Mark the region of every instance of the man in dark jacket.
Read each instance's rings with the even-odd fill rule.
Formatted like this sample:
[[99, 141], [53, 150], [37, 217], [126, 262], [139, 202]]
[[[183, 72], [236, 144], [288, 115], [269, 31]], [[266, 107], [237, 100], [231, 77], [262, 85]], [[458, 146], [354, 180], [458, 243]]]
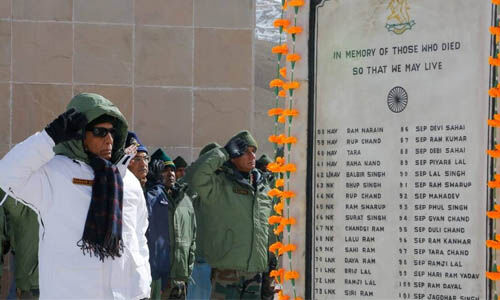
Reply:
[[268, 219], [271, 214], [272, 206], [272, 200], [267, 194], [269, 188], [266, 181], [255, 167], [255, 153], [258, 145], [248, 131], [242, 131], [229, 140], [224, 148], [217, 147], [200, 156], [186, 171], [185, 179], [199, 196], [203, 208], [199, 212], [202, 220], [212, 220], [209, 226], [205, 226], [204, 236], [199, 237], [203, 251], [202, 255], [212, 267], [212, 292], [211, 299], [261, 299], [261, 273], [268, 270], [268, 258], [269, 230]]
[[145, 196], [147, 204], [149, 224], [148, 230], [146, 234], [150, 251], [150, 263], [153, 282], [152, 287], [151, 299], [161, 299], [162, 291], [166, 290], [170, 272], [170, 236], [169, 229], [170, 225], [169, 219], [168, 198], [164, 189], [163, 178], [164, 164], [161, 160], [153, 159], [149, 164], [149, 170], [146, 185]]
[[170, 270], [166, 284], [162, 281], [162, 286], [166, 287], [162, 291], [162, 299], [184, 299], [186, 296], [186, 289], [188, 281], [192, 273], [195, 258], [196, 242], [196, 221], [191, 199], [191, 194], [186, 183], [177, 183], [175, 176], [175, 165], [169, 156], [163, 150], [159, 149], [152, 155], [152, 164], [159, 160], [163, 163], [163, 167], [162, 174], [164, 186], [163, 186], [166, 197], [166, 204], [168, 208], [168, 223], [170, 247]]

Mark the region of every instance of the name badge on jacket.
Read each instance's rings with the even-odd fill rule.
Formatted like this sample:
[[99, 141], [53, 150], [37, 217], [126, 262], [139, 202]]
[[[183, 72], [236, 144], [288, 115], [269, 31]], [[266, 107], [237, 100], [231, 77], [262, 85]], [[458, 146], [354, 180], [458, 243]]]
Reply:
[[238, 194], [247, 195], [249, 194], [249, 191], [245, 189], [236, 187], [233, 187], [233, 192]]
[[93, 180], [84, 179], [74, 178], [73, 177], [72, 182], [73, 184], [80, 185], [92, 186], [93, 184]]

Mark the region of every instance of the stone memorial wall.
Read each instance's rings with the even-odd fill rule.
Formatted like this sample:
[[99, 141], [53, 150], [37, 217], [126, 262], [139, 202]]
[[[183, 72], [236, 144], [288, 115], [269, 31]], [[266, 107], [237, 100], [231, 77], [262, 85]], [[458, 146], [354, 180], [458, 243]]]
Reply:
[[400, 1], [356, 0], [314, 1], [310, 11], [315, 25], [311, 29], [310, 65], [313, 69], [310, 114], [310, 146], [310, 230], [309, 299], [483, 299], [487, 297], [487, 282], [484, 276], [488, 254], [484, 244], [487, 234], [486, 218], [488, 162], [485, 150], [489, 147], [486, 121], [491, 113], [488, 102], [490, 40], [491, 4], [487, 1], [445, 0]]

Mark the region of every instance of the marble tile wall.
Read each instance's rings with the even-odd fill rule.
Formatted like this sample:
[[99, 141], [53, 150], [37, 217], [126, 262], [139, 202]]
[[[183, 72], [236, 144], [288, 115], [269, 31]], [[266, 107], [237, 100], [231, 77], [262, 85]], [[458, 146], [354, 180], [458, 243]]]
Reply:
[[260, 106], [255, 99], [255, 4], [253, 0], [0, 0], [0, 158], [14, 145], [42, 128], [64, 110], [72, 95], [85, 91], [101, 93], [117, 104], [128, 120], [130, 128], [136, 131], [145, 144], [154, 150], [162, 146], [172, 157], [181, 154], [189, 161], [198, 156], [199, 149], [213, 140], [223, 145], [235, 132], [244, 129], [251, 129], [265, 149], [272, 149], [267, 140], [268, 128], [272, 128], [271, 120], [265, 119], [269, 126], [263, 124], [262, 112], [255, 114]]

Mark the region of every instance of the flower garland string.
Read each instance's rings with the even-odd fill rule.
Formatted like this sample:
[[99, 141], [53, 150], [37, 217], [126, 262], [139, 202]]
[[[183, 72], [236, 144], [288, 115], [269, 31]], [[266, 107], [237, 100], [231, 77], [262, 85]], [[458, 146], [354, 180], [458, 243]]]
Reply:
[[[495, 18], [495, 26], [490, 27], [490, 33], [492, 34], [495, 41], [494, 53], [493, 57], [489, 57], [489, 63], [493, 70], [493, 83], [488, 93], [491, 99], [495, 112], [493, 119], [486, 121], [491, 128], [495, 137], [495, 132], [497, 127], [500, 127], [500, 115], [496, 114], [496, 98], [500, 96], [500, 85], [498, 85], [497, 74], [498, 76], [497, 69], [500, 65], [500, 60], [498, 57], [498, 48], [497, 43], [499, 42], [500, 32], [500, 27], [498, 27], [498, 18]], [[500, 205], [496, 204], [495, 195], [490, 205], [494, 209], [486, 213], [488, 218], [492, 220], [493, 224], [493, 236], [495, 236], [495, 240], [487, 240], [485, 245], [493, 250], [493, 256], [492, 269], [486, 273], [486, 277], [491, 280], [496, 281], [500, 280], [500, 273], [497, 267], [497, 252], [500, 248], [500, 235], [496, 235], [496, 228], [497, 224], [496, 220], [500, 218]], [[500, 158], [500, 145], [496, 144], [494, 150], [486, 150], [492, 161], [494, 170], [496, 168], [496, 158]], [[488, 186], [491, 190], [490, 193], [495, 194], [495, 189], [500, 188], [500, 174], [493, 174], [493, 180], [488, 181]], [[491, 0], [493, 4], [497, 6], [500, 5], [500, 0]], [[497, 290], [495, 285], [494, 292], [494, 299], [498, 299]]]
[[[274, 189], [269, 192], [269, 196], [273, 197], [275, 215], [269, 217], [269, 224], [273, 225], [275, 235], [281, 237], [286, 229], [287, 243], [282, 243], [283, 238], [270, 246], [269, 250], [278, 257], [286, 253], [289, 261], [289, 271], [284, 268], [271, 271], [270, 276], [274, 277], [277, 283], [283, 285], [286, 280], [291, 281], [293, 290], [294, 300], [303, 300], [297, 296], [295, 281], [300, 276], [298, 272], [292, 269], [292, 252], [296, 251], [297, 246], [291, 243], [291, 228], [296, 222], [295, 218], [290, 216], [290, 200], [295, 197], [295, 193], [290, 190], [290, 174], [296, 171], [296, 164], [290, 163], [292, 146], [298, 138], [291, 136], [292, 120], [300, 113], [293, 106], [293, 91], [301, 86], [298, 81], [294, 81], [294, 71], [296, 62], [300, 60], [301, 56], [295, 52], [296, 35], [302, 33], [302, 28], [297, 25], [297, 16], [300, 7], [304, 5], [304, 0], [282, 0], [281, 18], [274, 21], [274, 26], [280, 29], [280, 44], [272, 48], [272, 53], [277, 54], [277, 77], [270, 82], [270, 87], [274, 89], [276, 100], [276, 107], [269, 110], [268, 115], [275, 118], [274, 135], [269, 137], [269, 141], [274, 143], [275, 155], [275, 161], [266, 166], [268, 170], [278, 174]], [[291, 54], [286, 43], [281, 44], [281, 35], [284, 31], [292, 36], [292, 43]], [[294, 11], [293, 24], [291, 25], [289, 20], [284, 18], [284, 12], [288, 7], [292, 7]], [[286, 56], [286, 62], [290, 62], [290, 80], [287, 82], [287, 66], [281, 68], [281, 58]], [[282, 289], [277, 296], [281, 300], [291, 299]], [[288, 97], [288, 102], [284, 103], [284, 108], [279, 107], [279, 99]], [[285, 134], [278, 134], [279, 124], [284, 124]], [[279, 153], [280, 148], [287, 151], [286, 160], [283, 154]]]

